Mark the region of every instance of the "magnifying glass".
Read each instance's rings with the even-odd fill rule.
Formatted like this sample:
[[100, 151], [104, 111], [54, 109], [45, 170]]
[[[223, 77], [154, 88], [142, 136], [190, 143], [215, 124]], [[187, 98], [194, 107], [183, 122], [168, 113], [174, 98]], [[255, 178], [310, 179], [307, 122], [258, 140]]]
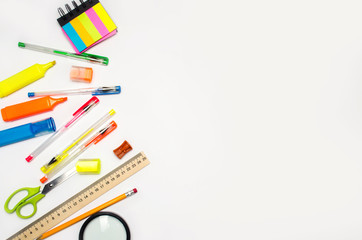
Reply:
[[79, 235], [79, 240], [97, 240], [101, 239], [106, 240], [131, 240], [130, 232], [129, 228], [126, 222], [118, 215], [111, 212], [98, 212], [89, 217], [84, 223], [81, 228]]

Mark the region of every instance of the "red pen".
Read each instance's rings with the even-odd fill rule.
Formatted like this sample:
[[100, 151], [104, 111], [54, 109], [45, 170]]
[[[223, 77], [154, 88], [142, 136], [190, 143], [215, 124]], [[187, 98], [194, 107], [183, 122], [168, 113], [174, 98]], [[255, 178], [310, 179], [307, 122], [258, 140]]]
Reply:
[[27, 157], [26, 156], [26, 161], [29, 162], [31, 161], [50, 145], [52, 143], [68, 129], [78, 120], [91, 110], [95, 106], [98, 104], [99, 100], [97, 97], [93, 97], [89, 100], [83, 105], [75, 112], [74, 111], [72, 119], [60, 128], [45, 141]]

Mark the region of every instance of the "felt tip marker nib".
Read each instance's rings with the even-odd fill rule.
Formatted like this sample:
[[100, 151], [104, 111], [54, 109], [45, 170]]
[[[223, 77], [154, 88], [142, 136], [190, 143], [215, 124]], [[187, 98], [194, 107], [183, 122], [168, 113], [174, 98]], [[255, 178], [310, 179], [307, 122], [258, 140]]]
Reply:
[[30, 156], [26, 157], [26, 161], [29, 162], [33, 160], [33, 156], [32, 155], [28, 155]]
[[42, 67], [44, 70], [45, 71], [52, 67], [56, 64], [56, 61], [53, 61], [46, 64], [43, 64]]

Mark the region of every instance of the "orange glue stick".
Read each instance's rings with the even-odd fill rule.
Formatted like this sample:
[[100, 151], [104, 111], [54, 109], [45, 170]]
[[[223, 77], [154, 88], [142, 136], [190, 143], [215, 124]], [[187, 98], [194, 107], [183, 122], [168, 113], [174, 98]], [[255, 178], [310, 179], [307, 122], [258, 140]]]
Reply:
[[55, 106], [66, 101], [68, 97], [58, 98], [56, 99], [49, 96], [45, 96], [47, 97], [44, 97], [29, 101], [9, 106], [2, 109], [1, 110], [1, 114], [4, 121], [11, 121], [23, 118], [34, 115], [53, 110]]

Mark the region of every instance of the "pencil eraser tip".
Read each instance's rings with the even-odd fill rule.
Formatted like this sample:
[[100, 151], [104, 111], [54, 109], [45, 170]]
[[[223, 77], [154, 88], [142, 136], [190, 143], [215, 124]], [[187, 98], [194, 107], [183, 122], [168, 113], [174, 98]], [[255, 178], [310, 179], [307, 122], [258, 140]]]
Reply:
[[67, 97], [64, 97], [56, 99], [60, 102], [64, 102], [68, 100], [68, 98]]
[[26, 161], [29, 162], [33, 159], [33, 156], [29, 155], [30, 156], [26, 157]]
[[136, 188], [134, 188], [133, 191], [135, 193], [137, 193], [138, 192]]

